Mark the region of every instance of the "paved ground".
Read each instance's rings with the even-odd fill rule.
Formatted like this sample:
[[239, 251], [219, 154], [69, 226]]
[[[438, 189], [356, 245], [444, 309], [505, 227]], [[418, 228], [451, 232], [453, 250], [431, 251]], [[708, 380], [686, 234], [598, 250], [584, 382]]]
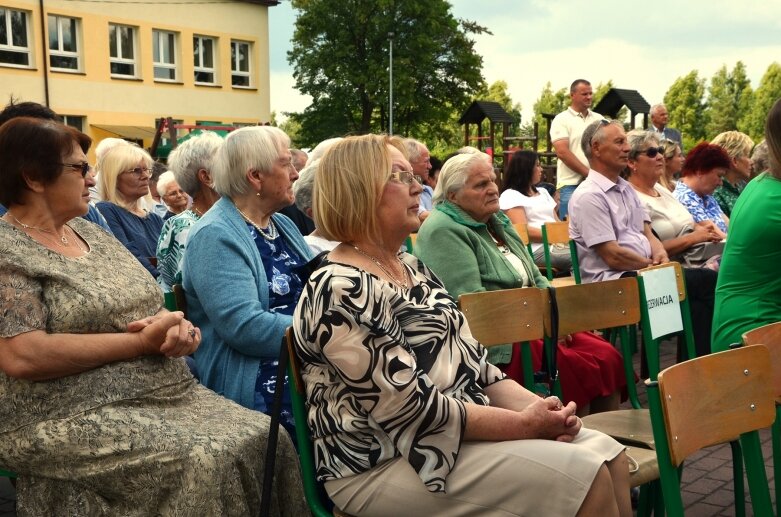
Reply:
[[[699, 452], [686, 462], [682, 483], [682, 494], [687, 516], [696, 517], [731, 516], [735, 515], [732, 475], [731, 449], [727, 444]], [[0, 478], [0, 517], [15, 517], [15, 492], [6, 478]], [[765, 454], [765, 462], [771, 489], [771, 494], [774, 501], [773, 479], [770, 438], [769, 430], [762, 433], [763, 450]], [[675, 357], [674, 353], [675, 349], [672, 343], [663, 344], [662, 363], [663, 368], [673, 364]], [[640, 400], [645, 403], [644, 388], [640, 385]], [[747, 515], [752, 515], [750, 505], [747, 501]], [[640, 371], [636, 355], [636, 370]]]

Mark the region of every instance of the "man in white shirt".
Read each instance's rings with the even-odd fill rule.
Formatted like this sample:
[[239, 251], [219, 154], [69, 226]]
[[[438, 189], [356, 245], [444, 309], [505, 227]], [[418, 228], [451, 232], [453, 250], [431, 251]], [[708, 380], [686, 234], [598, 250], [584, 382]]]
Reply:
[[569, 200], [579, 183], [587, 176], [589, 168], [587, 160], [581, 148], [581, 136], [585, 128], [593, 122], [600, 120], [602, 116], [590, 110], [593, 96], [593, 91], [590, 83], [584, 79], [576, 79], [570, 87], [571, 104], [568, 109], [556, 116], [552, 121], [550, 133], [552, 143], [557, 156], [557, 189], [559, 193], [559, 216], [562, 221], [567, 217]]

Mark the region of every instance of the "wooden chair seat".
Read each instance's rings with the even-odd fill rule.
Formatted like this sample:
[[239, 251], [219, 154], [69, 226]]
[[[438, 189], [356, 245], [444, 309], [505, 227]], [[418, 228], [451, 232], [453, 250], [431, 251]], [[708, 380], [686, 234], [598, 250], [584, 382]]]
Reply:
[[550, 282], [551, 285], [556, 288], [565, 286], [576, 285], [576, 279], [572, 276], [567, 276], [565, 277], [554, 277]]
[[[634, 447], [626, 447], [626, 453], [630, 460], [630, 487], [638, 487], [659, 479], [659, 469], [655, 451], [649, 449]], [[636, 471], [634, 464], [636, 462]]]
[[645, 409], [627, 409], [593, 414], [583, 417], [582, 421], [586, 427], [599, 430], [623, 444], [635, 446], [653, 450], [655, 446], [649, 411]]

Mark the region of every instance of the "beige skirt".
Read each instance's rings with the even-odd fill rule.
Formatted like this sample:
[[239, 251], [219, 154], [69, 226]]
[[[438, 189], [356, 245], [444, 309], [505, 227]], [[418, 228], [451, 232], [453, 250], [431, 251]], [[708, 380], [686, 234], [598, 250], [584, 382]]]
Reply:
[[574, 516], [582, 504], [600, 466], [612, 459], [624, 450], [624, 446], [602, 433], [583, 428], [572, 444], [547, 440], [522, 440], [499, 442], [466, 442], [462, 445], [455, 466], [446, 479], [446, 493], [430, 493], [405, 458], [397, 458], [359, 475], [326, 482], [325, 487], [331, 498], [340, 509], [352, 515], [391, 516], [406, 515], [491, 516], [534, 516], [541, 515]]

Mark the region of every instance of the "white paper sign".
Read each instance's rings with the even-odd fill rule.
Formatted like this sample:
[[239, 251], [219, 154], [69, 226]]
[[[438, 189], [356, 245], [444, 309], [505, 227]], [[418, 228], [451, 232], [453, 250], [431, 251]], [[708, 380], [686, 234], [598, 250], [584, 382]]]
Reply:
[[645, 289], [646, 303], [648, 311], [652, 338], [654, 339], [683, 329], [678, 291], [674, 268], [670, 267], [647, 271], [642, 273]]

